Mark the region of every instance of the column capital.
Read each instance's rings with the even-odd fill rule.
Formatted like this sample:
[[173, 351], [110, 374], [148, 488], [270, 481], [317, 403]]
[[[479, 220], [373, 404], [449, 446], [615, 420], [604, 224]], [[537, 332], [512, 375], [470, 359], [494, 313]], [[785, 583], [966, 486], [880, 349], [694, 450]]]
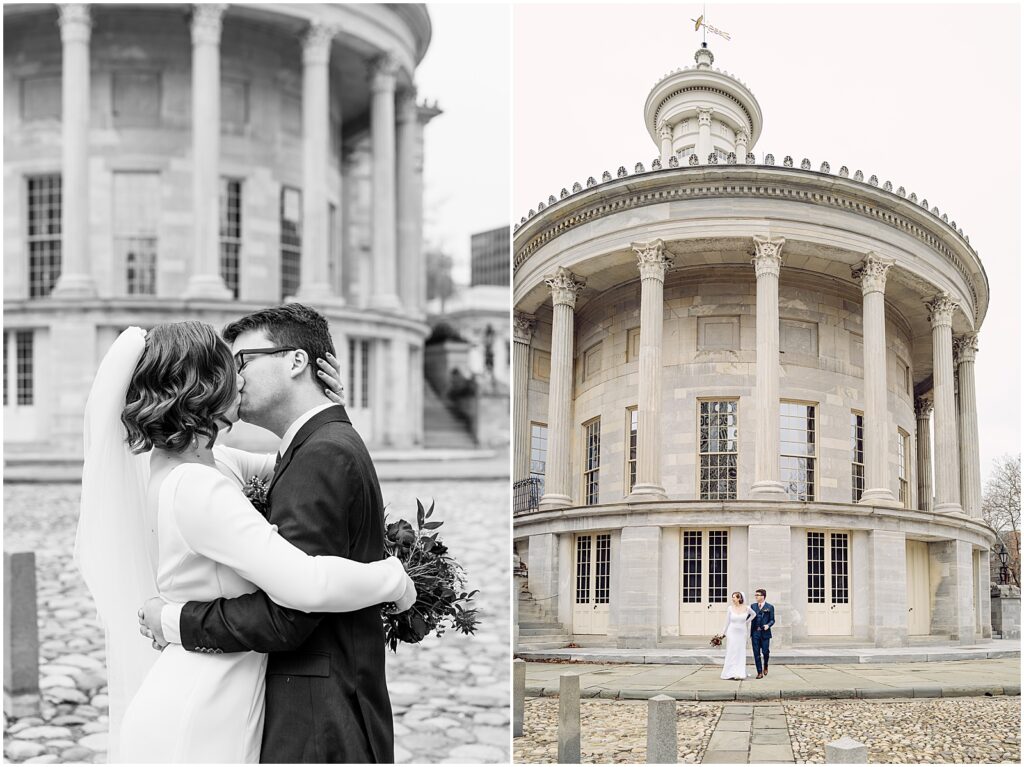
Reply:
[[735, 131], [736, 135], [735, 140], [738, 143], [749, 144], [749, 130], [744, 126], [742, 126]]
[[212, 45], [219, 46], [221, 37], [222, 25], [222, 18], [227, 6], [226, 4], [212, 4], [198, 3], [193, 5], [191, 24], [192, 45]]
[[778, 277], [781, 269], [782, 261], [781, 252], [785, 241], [784, 237], [774, 240], [754, 234], [753, 238], [755, 250], [751, 263], [755, 266], [755, 271], [758, 278], [765, 276], [773, 276]]
[[91, 34], [91, 28], [92, 24], [89, 4], [78, 3], [80, 4], [58, 4], [59, 16], [58, 20], [62, 42], [66, 43], [73, 42], [89, 42]]
[[864, 295], [874, 292], [885, 293], [886, 276], [889, 269], [894, 265], [895, 261], [881, 258], [872, 252], [868, 252], [862, 261], [852, 268], [852, 275], [855, 280], [859, 281]]
[[954, 336], [953, 341], [953, 346], [954, 358], [957, 364], [965, 362], [974, 362], [978, 348], [978, 342], [977, 333], [972, 332]]
[[710, 127], [711, 123], [711, 116], [715, 110], [711, 107], [698, 107], [698, 127]]
[[536, 321], [534, 315], [516, 311], [513, 316], [513, 320], [514, 342], [522, 344], [529, 345], [536, 325]]
[[582, 291], [586, 282], [564, 267], [559, 267], [556, 272], [545, 276], [544, 280], [551, 291], [553, 306], [564, 305], [574, 308], [578, 294]]
[[641, 279], [653, 278], [663, 282], [666, 270], [674, 264], [671, 256], [669, 256], [662, 240], [657, 239], [652, 241], [631, 243], [631, 246], [637, 258]]
[[666, 122], [662, 122], [659, 129], [659, 134], [661, 139], [671, 139], [673, 134], [673, 130], [671, 126]]
[[316, 20], [308, 26], [302, 37], [303, 61], [305, 65], [326, 64], [330, 61], [331, 46], [338, 29], [335, 25], [327, 24]]
[[371, 89], [373, 93], [388, 92], [394, 92], [397, 74], [399, 67], [396, 57], [390, 51], [380, 55], [373, 60], [371, 67]]
[[418, 120], [417, 89], [415, 85], [411, 85], [398, 92], [397, 97], [397, 104], [396, 119], [398, 123], [411, 123]]
[[934, 406], [933, 396], [926, 396], [916, 397], [914, 403], [914, 408], [917, 419], [926, 419], [932, 413]]
[[951, 327], [952, 323], [952, 316], [955, 310], [959, 308], [959, 304], [951, 297], [949, 293], [941, 292], [925, 303], [929, 313], [929, 319], [933, 328], [944, 326]]

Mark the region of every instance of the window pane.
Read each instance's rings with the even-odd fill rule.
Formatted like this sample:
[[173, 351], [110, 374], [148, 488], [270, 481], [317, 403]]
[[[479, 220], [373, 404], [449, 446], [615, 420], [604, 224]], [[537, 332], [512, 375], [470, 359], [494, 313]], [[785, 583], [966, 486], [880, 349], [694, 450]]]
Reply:
[[705, 500], [729, 500], [737, 498], [737, 463], [738, 441], [737, 415], [738, 402], [734, 400], [702, 401], [700, 405], [699, 447], [700, 451], [700, 499]]
[[222, 178], [220, 192], [220, 273], [226, 285], [236, 299], [239, 297], [239, 289], [241, 246], [241, 181]]
[[29, 263], [29, 297], [48, 297], [59, 278], [62, 264], [61, 217], [62, 191], [61, 175], [56, 174], [28, 177], [27, 182], [27, 223]]
[[15, 335], [16, 343], [16, 370], [17, 404], [29, 406], [34, 404], [34, 369], [33, 346], [33, 331], [16, 331]]
[[280, 219], [281, 288], [281, 296], [282, 300], [297, 293], [300, 282], [301, 236], [301, 191], [290, 187], [283, 187], [281, 194]]

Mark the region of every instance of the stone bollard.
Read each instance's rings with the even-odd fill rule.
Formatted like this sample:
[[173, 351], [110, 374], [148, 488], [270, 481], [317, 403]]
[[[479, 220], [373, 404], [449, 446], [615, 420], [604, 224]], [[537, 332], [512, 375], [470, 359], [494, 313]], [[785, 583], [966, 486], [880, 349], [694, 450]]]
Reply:
[[4, 711], [10, 717], [38, 716], [40, 703], [38, 658], [39, 654], [35, 556], [34, 552], [4, 552]]
[[825, 744], [825, 763], [837, 763], [864, 764], [868, 763], [868, 750], [866, 746], [854, 740], [848, 736], [844, 736], [837, 741]]
[[519, 737], [523, 736], [526, 678], [526, 661], [517, 658], [513, 663], [513, 737]]
[[562, 764], [578, 764], [581, 760], [580, 729], [580, 684], [579, 675], [575, 673], [564, 673], [560, 675], [559, 698], [558, 751], [558, 762]]
[[659, 695], [648, 699], [647, 748], [647, 764], [676, 764], [678, 755], [677, 742], [676, 709], [676, 700], [668, 695]]

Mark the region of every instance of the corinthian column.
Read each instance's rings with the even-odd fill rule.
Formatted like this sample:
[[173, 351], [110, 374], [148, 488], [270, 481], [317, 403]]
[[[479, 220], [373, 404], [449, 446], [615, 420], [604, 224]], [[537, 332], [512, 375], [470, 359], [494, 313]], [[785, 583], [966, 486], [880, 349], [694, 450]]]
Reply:
[[863, 298], [862, 318], [864, 337], [864, 386], [865, 488], [859, 503], [866, 505], [900, 506], [889, 486], [888, 453], [889, 423], [887, 401], [887, 379], [884, 294], [887, 272], [894, 262], [885, 260], [870, 252], [861, 263], [853, 269], [853, 276], [861, 283]]
[[954, 338], [959, 386], [959, 445], [961, 469], [961, 501], [964, 513], [972, 517], [981, 517], [981, 506], [982, 502], [976, 392], [974, 366], [977, 349], [977, 333], [968, 333]]
[[383, 55], [375, 61], [371, 78], [371, 134], [373, 158], [373, 241], [374, 287], [372, 305], [378, 308], [397, 309], [401, 305], [397, 290], [396, 237], [396, 173], [395, 94], [397, 63], [391, 55]]
[[421, 311], [418, 275], [421, 259], [421, 248], [420, 239], [422, 212], [422, 192], [420, 184], [419, 133], [420, 129], [415, 87], [410, 87], [399, 95], [397, 118], [397, 185], [398, 292], [403, 306], [412, 311]]
[[779, 276], [782, 262], [781, 251], [785, 241], [754, 236], [755, 254], [752, 260], [757, 278], [756, 297], [756, 388], [755, 392], [756, 410], [755, 481], [751, 489], [752, 497], [772, 500], [784, 500], [787, 492], [779, 478], [779, 411], [779, 321], [778, 296]]
[[193, 210], [194, 254], [193, 271], [186, 288], [185, 297], [225, 300], [233, 298], [220, 273], [219, 195], [220, 191], [219, 166], [220, 114], [220, 54], [221, 22], [226, 4], [195, 4], [193, 8], [191, 27], [192, 45], [192, 102]]
[[932, 325], [935, 432], [935, 482], [936, 486], [934, 511], [941, 513], [963, 513], [959, 498], [959, 468], [953, 374], [952, 341], [952, 315], [959, 305], [946, 293], [939, 293], [927, 305]]
[[742, 127], [736, 132], [735, 147], [735, 152], [738, 164], [743, 164], [746, 160], [747, 148], [749, 141], [749, 135], [746, 129]]
[[698, 156], [700, 163], [705, 165], [708, 161], [708, 157], [712, 150], [711, 133], [711, 117], [713, 110], [711, 107], [698, 109], [698, 138], [695, 152]]
[[60, 275], [51, 293], [55, 297], [90, 297], [96, 294], [89, 256], [89, 204], [88, 149], [90, 118], [90, 51], [91, 21], [89, 4], [64, 4], [58, 6], [63, 58], [62, 65], [62, 119], [61, 264]]
[[660, 159], [663, 167], [667, 167], [667, 164], [672, 154], [672, 138], [673, 132], [671, 127], [666, 123], [662, 123], [659, 133], [660, 139]]
[[663, 294], [665, 273], [672, 263], [665, 250], [663, 241], [659, 239], [645, 243], [634, 243], [632, 247], [637, 257], [641, 280], [641, 310], [639, 368], [638, 431], [637, 478], [630, 496], [642, 499], [662, 499], [666, 497], [661, 478], [661, 441]]
[[930, 417], [934, 406], [930, 397], [918, 397], [915, 401], [915, 411], [917, 427], [917, 469], [918, 491], [918, 510], [931, 511], [933, 504], [932, 473], [931, 438]]
[[571, 437], [574, 310], [576, 299], [585, 283], [563, 266], [544, 278], [551, 291], [553, 309], [550, 376], [548, 404], [548, 457], [545, 480], [545, 491], [539, 505], [541, 511], [555, 509], [571, 505], [570, 480], [570, 461]]
[[303, 154], [302, 237], [300, 280], [297, 297], [306, 301], [314, 302], [331, 299], [335, 304], [343, 299], [333, 297], [328, 276], [330, 226], [327, 195], [327, 172], [329, 165], [329, 64], [333, 38], [336, 31], [333, 27], [314, 21], [303, 36]]
[[515, 482], [528, 478], [530, 470], [531, 437], [527, 401], [528, 393], [530, 344], [535, 326], [535, 318], [531, 315], [515, 311], [513, 318], [513, 445], [514, 452], [513, 481]]

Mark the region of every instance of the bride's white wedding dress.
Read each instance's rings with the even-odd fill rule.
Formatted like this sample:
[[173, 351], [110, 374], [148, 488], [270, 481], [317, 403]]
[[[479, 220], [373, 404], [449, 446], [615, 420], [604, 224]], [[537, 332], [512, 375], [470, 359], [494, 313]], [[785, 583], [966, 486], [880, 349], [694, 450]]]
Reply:
[[[234, 477], [268, 476], [274, 456], [254, 456], [218, 447], [219, 470], [199, 464], [177, 465], [149, 490], [156, 508], [159, 553], [157, 579], [158, 594], [168, 602], [208, 601], [239, 596], [261, 588], [278, 604], [307, 612], [344, 612], [392, 600], [404, 589], [404, 577], [396, 560], [384, 560], [367, 565], [335, 557], [309, 557], [280, 537], [243, 496]], [[120, 757], [124, 762], [225, 763], [258, 763], [263, 725], [265, 654], [253, 652], [222, 654], [213, 648], [191, 653], [175, 643], [163, 651], [127, 709], [121, 730]]]
[[731, 606], [727, 610], [727, 621], [722, 632], [725, 636], [726, 652], [721, 679], [747, 679], [746, 664], [746, 650], [750, 633], [750, 623], [756, 614], [750, 607], [746, 607], [745, 612], [736, 613]]

